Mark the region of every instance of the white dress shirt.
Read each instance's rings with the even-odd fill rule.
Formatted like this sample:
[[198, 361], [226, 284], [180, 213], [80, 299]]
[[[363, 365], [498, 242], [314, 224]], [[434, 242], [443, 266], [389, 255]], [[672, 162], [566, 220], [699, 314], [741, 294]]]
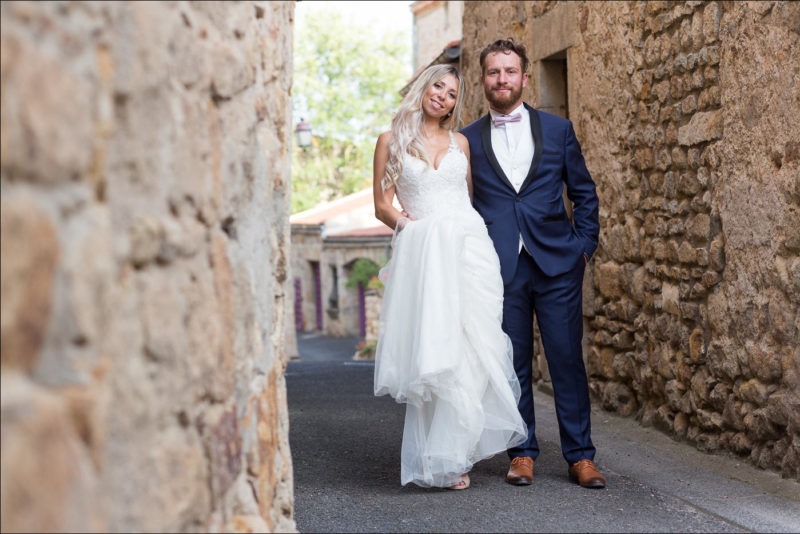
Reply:
[[[492, 123], [491, 130], [491, 138], [492, 148], [498, 163], [516, 191], [519, 192], [522, 185], [530, 169], [534, 153], [534, 142], [531, 130], [529, 112], [522, 103], [508, 115], [520, 113], [522, 119], [517, 122], [510, 122], [497, 126]], [[492, 119], [503, 115], [490, 109], [489, 112]], [[520, 234], [520, 251], [524, 245]]]

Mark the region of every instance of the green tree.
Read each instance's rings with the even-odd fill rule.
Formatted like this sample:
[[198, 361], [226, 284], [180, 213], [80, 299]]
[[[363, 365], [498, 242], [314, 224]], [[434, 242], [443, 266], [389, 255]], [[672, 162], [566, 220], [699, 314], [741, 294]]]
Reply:
[[356, 287], [360, 281], [365, 288], [370, 280], [379, 274], [380, 266], [368, 258], [358, 258], [353, 264], [349, 273], [345, 286], [349, 288]]
[[408, 29], [380, 32], [368, 24], [361, 25], [347, 21], [333, 8], [327, 6], [309, 13], [299, 21], [296, 29], [293, 94], [293, 112], [296, 123], [301, 117], [312, 124], [314, 137], [311, 146], [304, 149], [294, 145], [292, 155], [292, 213], [305, 210], [320, 202], [334, 199], [367, 187], [372, 182], [372, 158], [377, 135], [389, 128], [392, 116], [400, 101], [399, 91], [410, 77], [410, 37]]

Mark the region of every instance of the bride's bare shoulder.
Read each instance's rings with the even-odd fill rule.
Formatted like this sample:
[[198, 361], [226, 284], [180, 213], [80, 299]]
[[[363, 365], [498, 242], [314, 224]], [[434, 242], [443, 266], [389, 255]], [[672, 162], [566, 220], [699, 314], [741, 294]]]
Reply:
[[453, 132], [454, 137], [456, 142], [464, 153], [469, 154], [469, 143], [466, 137], [462, 134], [458, 132]]
[[385, 131], [378, 136], [377, 143], [380, 146], [387, 145], [392, 141], [393, 137], [393, 135], [391, 131]]

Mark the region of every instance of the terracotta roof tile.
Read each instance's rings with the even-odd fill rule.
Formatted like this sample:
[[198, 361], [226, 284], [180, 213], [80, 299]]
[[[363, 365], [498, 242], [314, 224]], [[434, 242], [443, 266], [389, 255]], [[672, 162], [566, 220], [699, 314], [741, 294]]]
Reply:
[[372, 188], [368, 188], [333, 201], [320, 204], [308, 210], [290, 216], [290, 224], [322, 224], [329, 219], [372, 204], [373, 200]]

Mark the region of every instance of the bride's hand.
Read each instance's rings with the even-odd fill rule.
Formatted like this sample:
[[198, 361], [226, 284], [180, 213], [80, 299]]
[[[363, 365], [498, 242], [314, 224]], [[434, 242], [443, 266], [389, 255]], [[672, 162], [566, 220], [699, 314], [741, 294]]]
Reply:
[[391, 246], [394, 247], [396, 239], [400, 233], [411, 220], [407, 215], [407, 213], [403, 212], [403, 216], [397, 219], [394, 231], [391, 242]]

